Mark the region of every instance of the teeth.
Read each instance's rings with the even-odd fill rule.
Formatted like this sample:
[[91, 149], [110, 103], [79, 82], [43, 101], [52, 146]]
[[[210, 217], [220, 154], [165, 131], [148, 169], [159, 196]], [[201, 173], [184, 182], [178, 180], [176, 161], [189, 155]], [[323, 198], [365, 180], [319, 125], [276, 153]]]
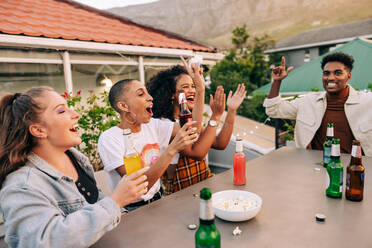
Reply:
[[76, 131], [78, 128], [78, 124], [75, 125], [71, 128], [69, 129], [72, 131]]
[[328, 83], [328, 86], [331, 87], [335, 87], [337, 85], [334, 83]]

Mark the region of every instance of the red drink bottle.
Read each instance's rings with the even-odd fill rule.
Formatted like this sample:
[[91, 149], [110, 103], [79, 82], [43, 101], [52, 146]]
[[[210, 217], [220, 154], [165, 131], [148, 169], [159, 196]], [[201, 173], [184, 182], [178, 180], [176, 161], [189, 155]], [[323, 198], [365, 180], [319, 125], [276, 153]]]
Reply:
[[243, 152], [243, 143], [242, 138], [238, 137], [236, 139], [236, 152], [234, 155], [233, 160], [234, 176], [233, 183], [236, 185], [245, 185], [246, 183], [246, 176], [245, 172], [246, 158], [245, 154]]

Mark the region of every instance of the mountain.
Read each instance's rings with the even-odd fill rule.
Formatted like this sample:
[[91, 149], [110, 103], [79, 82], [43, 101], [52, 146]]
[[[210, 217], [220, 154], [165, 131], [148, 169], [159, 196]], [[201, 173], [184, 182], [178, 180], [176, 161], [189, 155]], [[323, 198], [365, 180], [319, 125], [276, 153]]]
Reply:
[[119, 8], [108, 9], [107, 11], [130, 19], [138, 23], [169, 31], [202, 42], [212, 45], [218, 48], [226, 48], [231, 47], [231, 32], [236, 26], [247, 25], [249, 35], [261, 35], [265, 33], [269, 34], [276, 40], [280, 40], [297, 34], [304, 31], [311, 29], [354, 21], [360, 20], [372, 17], [372, 0], [359, 0], [355, 1], [343, 0], [329, 0], [325, 1], [313, 0], [288, 0], [284, 1], [278, 0], [161, 0], [152, 3]]

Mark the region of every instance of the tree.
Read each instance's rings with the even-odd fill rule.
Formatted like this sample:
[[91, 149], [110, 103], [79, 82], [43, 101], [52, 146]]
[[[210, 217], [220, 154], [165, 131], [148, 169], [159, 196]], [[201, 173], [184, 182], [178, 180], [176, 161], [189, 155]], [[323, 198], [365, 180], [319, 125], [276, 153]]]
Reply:
[[[212, 68], [210, 75], [211, 79], [210, 92], [215, 92], [218, 85], [222, 85], [227, 93], [231, 90], [234, 91], [239, 83], [244, 83], [246, 87], [248, 95], [254, 90], [270, 82], [271, 80], [271, 75], [270, 64], [277, 64], [281, 61], [279, 56], [269, 56], [264, 54], [264, 51], [276, 43], [267, 34], [260, 37], [254, 37], [250, 40], [245, 25], [235, 28], [232, 32], [232, 43], [235, 48], [230, 50], [228, 54]], [[244, 116], [260, 121], [265, 118], [264, 109], [262, 103], [265, 97], [263, 96], [253, 97], [251, 100], [246, 99], [239, 110], [238, 113]]]
[[96, 171], [102, 169], [103, 165], [97, 150], [99, 136], [100, 136], [102, 132], [110, 128], [119, 124], [120, 120], [119, 116], [111, 106], [108, 100], [108, 92], [105, 91], [98, 94], [96, 94], [92, 91], [89, 92], [89, 96], [82, 102], [81, 91], [78, 91], [75, 96], [66, 92], [62, 95], [66, 100], [69, 107], [72, 106], [81, 116], [78, 122], [80, 135], [83, 142], [76, 147], [78, 150], [87, 156]]
[[236, 27], [232, 32], [233, 36], [232, 37], [232, 42], [238, 50], [239, 49], [243, 49], [243, 48], [247, 41], [249, 37], [249, 35], [246, 31], [246, 26], [245, 24], [241, 27]]

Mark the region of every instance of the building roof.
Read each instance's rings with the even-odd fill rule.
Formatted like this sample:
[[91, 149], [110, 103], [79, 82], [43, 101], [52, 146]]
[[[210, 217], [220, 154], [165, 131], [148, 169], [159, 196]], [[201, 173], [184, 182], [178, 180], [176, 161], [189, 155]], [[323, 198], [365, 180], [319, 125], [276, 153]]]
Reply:
[[353, 22], [322, 28], [310, 30], [280, 41], [276, 43], [275, 49], [268, 50], [267, 52], [273, 52], [280, 51], [297, 49], [301, 48], [318, 46], [323, 45], [330, 45], [347, 42], [357, 37], [368, 38], [372, 38], [372, 19], [367, 19], [365, 20]]
[[35, 37], [43, 37], [69, 40], [88, 41], [102, 43], [118, 44], [162, 48], [168, 48], [189, 50], [207, 52], [215, 52], [215, 48], [209, 47], [187, 39], [175, 34], [142, 25], [137, 24], [129, 20], [104, 11], [98, 10], [70, 0], [2, 0], [0, 3], [0, 33], [6, 34], [30, 36]]
[[[369, 84], [372, 84], [371, 63], [372, 65], [372, 41], [364, 39], [355, 39], [301, 66], [292, 71], [283, 81], [280, 88], [280, 93], [283, 95], [289, 95], [300, 94], [311, 91], [316, 88], [323, 91], [321, 62], [323, 57], [331, 53], [342, 52], [353, 56], [355, 62], [351, 73], [352, 75], [350, 81], [348, 82], [354, 89], [365, 90], [369, 88]], [[271, 82], [255, 90], [252, 94], [263, 93], [268, 94], [271, 88]]]

